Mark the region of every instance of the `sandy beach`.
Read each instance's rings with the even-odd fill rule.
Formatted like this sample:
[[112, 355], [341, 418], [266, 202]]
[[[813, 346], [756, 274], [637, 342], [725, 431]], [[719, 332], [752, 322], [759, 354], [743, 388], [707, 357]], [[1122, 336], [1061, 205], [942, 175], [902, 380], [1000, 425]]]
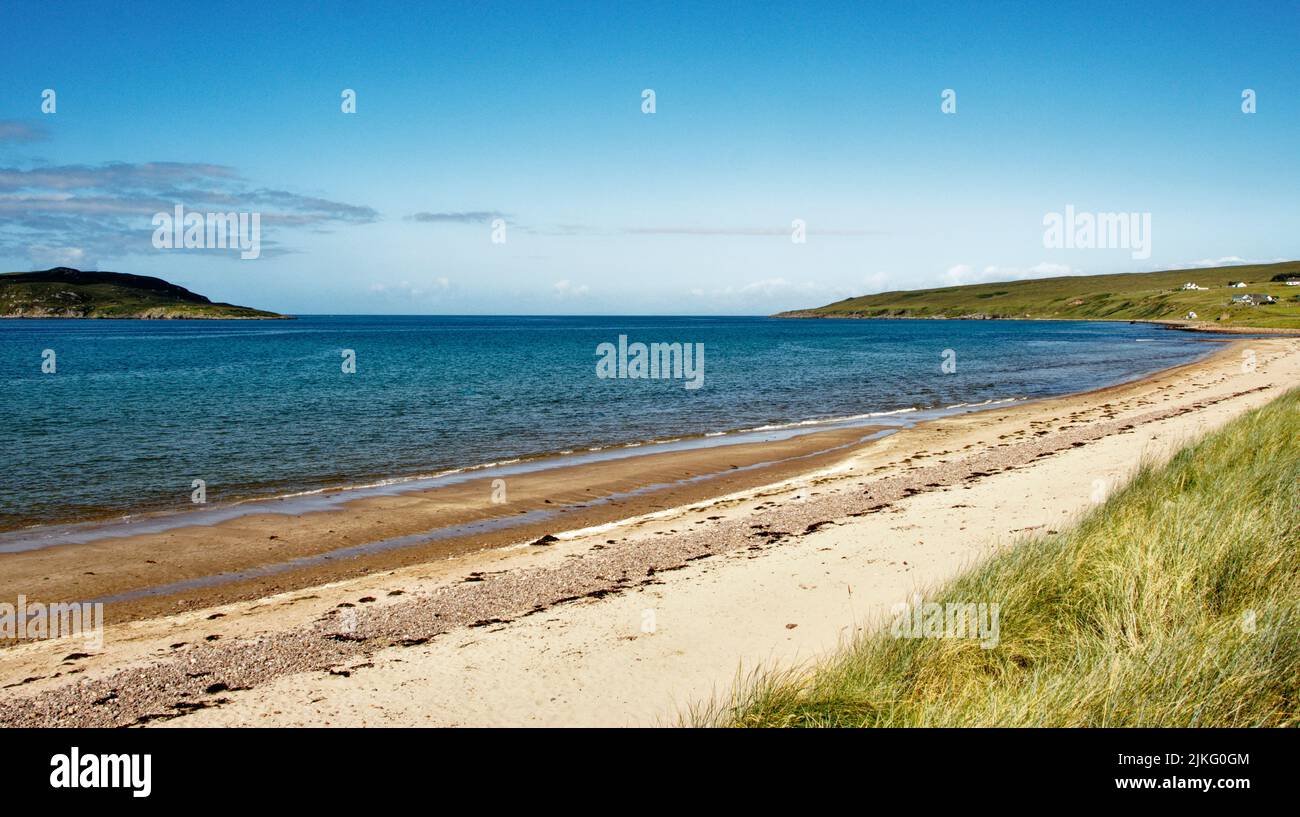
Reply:
[[120, 622], [270, 595], [403, 566], [432, 564], [448, 558], [539, 540], [558, 532], [601, 525], [770, 483], [835, 462], [884, 429], [867, 424], [802, 434], [786, 439], [671, 450], [674, 446], [649, 444], [604, 452], [615, 458], [558, 457], [532, 463], [545, 469], [498, 478], [493, 471], [470, 472], [454, 484], [383, 495], [367, 495], [362, 491], [340, 491], [327, 497], [338, 501], [323, 510], [292, 511], [292, 500], [247, 503], [228, 510], [244, 512], [226, 521], [206, 522], [201, 514], [180, 513], [141, 521], [167, 524], [163, 529], [135, 533], [136, 524], [100, 528], [101, 539], [1, 554], [0, 599], [40, 589], [39, 600], [102, 599], [111, 607], [111, 620]]
[[[656, 725], [673, 723], [690, 708], [726, 693], [737, 678], [759, 666], [797, 666], [832, 648], [860, 628], [876, 626], [888, 607], [1029, 536], [1064, 527], [1124, 481], [1142, 461], [1161, 457], [1300, 382], [1300, 341], [1280, 338], [1234, 340], [1203, 361], [1104, 390], [936, 419], [873, 441], [874, 426], [832, 430], [785, 440], [651, 455], [509, 478], [509, 502], [493, 506], [486, 479], [420, 493], [362, 499], [318, 514], [253, 514], [222, 523], [5, 555], [0, 598], [39, 586], [47, 598], [111, 597], [104, 648], [89, 653], [76, 641], [26, 643], [0, 650], [0, 724], [25, 726], [222, 725]], [[323, 558], [346, 548], [519, 515], [530, 521], [336, 559]], [[296, 569], [259, 574], [267, 565], [297, 560]], [[129, 595], [143, 588], [174, 587], [195, 584], [155, 595]]]

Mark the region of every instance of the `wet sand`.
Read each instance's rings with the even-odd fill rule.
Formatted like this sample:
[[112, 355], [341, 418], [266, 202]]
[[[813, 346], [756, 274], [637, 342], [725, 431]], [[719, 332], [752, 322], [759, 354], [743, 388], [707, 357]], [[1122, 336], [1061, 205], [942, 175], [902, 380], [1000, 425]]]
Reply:
[[787, 478], [692, 501], [675, 489], [658, 499], [652, 513], [631, 516], [594, 530], [568, 524], [548, 546], [513, 545], [398, 566], [317, 586], [110, 626], [103, 650], [85, 650], [75, 641], [28, 643], [0, 651], [0, 725], [273, 725], [480, 724], [621, 725], [669, 722], [684, 708], [724, 693], [739, 672], [763, 663], [805, 661], [877, 621], [888, 605], [965, 569], [1000, 548], [1066, 525], [1094, 505], [1098, 485], [1114, 491], [1143, 460], [1166, 458], [1191, 440], [1300, 384], [1300, 345], [1292, 339], [1235, 341], [1207, 360], [1096, 392], [943, 418], [795, 468]]
[[487, 475], [449, 486], [346, 501], [331, 510], [293, 514], [273, 513], [275, 503], [250, 503], [245, 508], [267, 509], [214, 524], [181, 525], [166, 530], [0, 554], [0, 600], [24, 594], [30, 602], [104, 601], [107, 621], [119, 623], [166, 613], [249, 599], [375, 572], [541, 539], [560, 531], [594, 526], [777, 481], [840, 460], [887, 428], [859, 426], [804, 434], [780, 441], [730, 444], [569, 465], [558, 457], [551, 468], [505, 477], [500, 485]]

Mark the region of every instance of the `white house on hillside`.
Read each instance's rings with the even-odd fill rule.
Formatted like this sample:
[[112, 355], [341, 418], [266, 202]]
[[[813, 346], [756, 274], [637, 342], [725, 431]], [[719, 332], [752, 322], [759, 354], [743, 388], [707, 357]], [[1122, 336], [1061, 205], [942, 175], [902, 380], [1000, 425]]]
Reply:
[[1236, 281], [1234, 282], [1230, 282], [1227, 286], [1231, 288], [1246, 288], [1247, 286], [1246, 282], [1240, 281]]
[[1206, 288], [1191, 282], [1187, 282], [1182, 286], [1182, 290], [1201, 290]]
[[1266, 294], [1253, 294], [1237, 295], [1232, 296], [1232, 303], [1248, 305], [1254, 305], [1271, 304], [1276, 303], [1276, 297]]

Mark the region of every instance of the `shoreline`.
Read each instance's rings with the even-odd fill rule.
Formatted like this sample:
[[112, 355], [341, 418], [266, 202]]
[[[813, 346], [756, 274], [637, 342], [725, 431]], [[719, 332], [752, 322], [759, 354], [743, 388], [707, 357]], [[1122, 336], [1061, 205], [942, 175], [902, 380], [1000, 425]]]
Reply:
[[0, 600], [40, 586], [40, 602], [62, 602], [72, 599], [106, 604], [112, 621], [132, 621], [177, 611], [252, 599], [370, 573], [546, 540], [564, 531], [612, 524], [676, 505], [706, 501], [799, 476], [818, 467], [829, 467], [892, 434], [957, 417], [1045, 401], [1084, 398], [1198, 365], [1215, 353], [1208, 351], [1192, 361], [1094, 389], [1057, 396], [1000, 399], [933, 409], [897, 409], [830, 419], [781, 422], [738, 431], [607, 446], [583, 452], [515, 459], [407, 478], [394, 478], [359, 486], [319, 489], [221, 504], [196, 510], [141, 514], [120, 518], [0, 531], [0, 557], [6, 569], [0, 580]]
[[169, 321], [190, 320], [210, 321], [215, 320], [293, 320], [297, 316], [289, 315], [243, 316], [215, 315], [211, 316], [127, 315], [39, 315], [5, 314], [0, 316], [0, 320], [146, 320], [150, 321], [165, 320]]
[[[680, 433], [676, 428], [644, 426], [622, 439], [618, 428], [597, 427], [577, 433], [527, 437], [475, 452], [474, 435], [431, 455], [422, 451], [419, 441], [404, 447], [403, 452], [421, 451], [421, 456], [386, 457], [369, 451], [337, 471], [302, 461], [275, 465], [280, 455], [261, 456], [264, 464], [250, 461], [254, 453], [213, 481], [206, 504], [191, 505], [188, 489], [171, 483], [161, 484], [154, 475], [135, 472], [119, 480], [106, 473], [83, 481], [96, 489], [47, 494], [27, 504], [13, 501], [0, 517], [0, 552], [28, 549], [23, 542], [53, 541], [84, 542], [106, 537], [103, 528], [176, 527], [173, 516], [219, 519], [251, 514], [259, 503], [302, 504], [305, 511], [350, 498], [417, 489], [418, 484], [507, 464], [586, 456], [589, 451], [605, 456], [614, 451], [657, 448], [667, 443], [728, 444], [747, 434], [789, 428], [802, 431], [912, 412], [933, 415], [1011, 400], [1064, 396], [1081, 385], [1047, 377], [1041, 383], [990, 395], [992, 387], [964, 389], [970, 402], [940, 403], [936, 391], [915, 390], [915, 401], [903, 402], [907, 389], [858, 401], [840, 401], [832, 406], [804, 403], [748, 412], [742, 417], [715, 416]], [[1202, 353], [1190, 344], [1213, 339], [1207, 336], [1164, 342], [1185, 348], [1181, 355], [1194, 359]], [[1144, 365], [1162, 365], [1134, 359], [1129, 377], [1145, 376]], [[1104, 382], [1113, 372], [1098, 372], [1091, 382]], [[947, 390], [947, 400], [962, 399], [953, 390]], [[218, 459], [202, 467], [230, 465]], [[865, 404], [879, 410], [857, 414]], [[819, 411], [836, 415], [819, 417]]]
[[818, 313], [813, 310], [792, 310], [767, 316], [776, 319], [811, 319], [950, 321], [996, 321], [1102, 323], [1144, 324], [1158, 326], [1171, 330], [1199, 332], [1210, 334], [1241, 335], [1300, 336], [1300, 328], [1271, 327], [1228, 326], [1205, 322], [1170, 319], [1103, 318], [1041, 317], [1010, 317], [987, 315], [951, 316], [876, 315], [872, 316]]
[[[187, 518], [201, 525], [206, 517], [218, 521], [258, 513], [258, 509], [282, 503], [300, 507], [303, 512], [319, 510], [353, 499], [419, 490], [446, 480], [458, 480], [497, 469], [509, 472], [518, 463], [523, 469], [559, 467], [586, 457], [631, 456], [681, 447], [735, 445], [765, 434], [805, 434], [838, 427], [876, 423], [904, 428], [932, 418], [1008, 403], [1064, 397], [1082, 392], [1063, 392], [1054, 394], [1015, 394], [972, 402], [927, 406], [916, 404], [842, 416], [774, 420], [758, 426], [715, 429], [662, 437], [576, 445], [571, 449], [516, 453], [498, 461], [463, 464], [451, 462], [412, 472], [395, 474], [378, 470], [349, 477], [340, 482], [313, 479], [291, 482], [286, 480], [235, 487], [231, 494], [209, 504], [197, 506], [155, 499], [129, 507], [109, 505], [68, 515], [7, 520], [0, 528], [0, 554], [47, 546], [26, 542], [83, 543], [140, 529], [165, 529], [181, 526]], [[1116, 383], [1158, 374], [1158, 370], [1134, 374]], [[1192, 339], [1205, 342], [1227, 342], [1223, 339], [1209, 337]]]
[[476, 478], [502, 476], [568, 467], [574, 465], [697, 449], [720, 448], [757, 442], [771, 442], [838, 429], [878, 426], [901, 430], [930, 419], [1043, 398], [1008, 398], [928, 408], [911, 407], [840, 417], [803, 419], [748, 428], [674, 436], [569, 450], [524, 454], [497, 461], [398, 476], [372, 475], [351, 483], [298, 487], [280, 492], [252, 493], [198, 508], [184, 508], [148, 506], [91, 517], [76, 517], [0, 529], [0, 554], [38, 549], [65, 544], [82, 544], [100, 539], [227, 520], [263, 512], [311, 512], [370, 497], [400, 495]]
[[1172, 330], [1212, 333], [1230, 335], [1263, 335], [1284, 337], [1300, 335], [1300, 329], [1279, 327], [1263, 328], [1236, 326], [1220, 326], [1213, 324], [1205, 324], [1193, 321], [1150, 320], [1148, 321], [1134, 321], [1163, 326]]
[[[846, 598], [892, 600], [925, 579], [941, 578], [989, 551], [988, 531], [1032, 530], [1046, 518], [1067, 522], [1070, 507], [1087, 506], [1092, 478], [1120, 479], [1150, 444], [1167, 448], [1300, 382], [1300, 349], [1283, 340], [1257, 341], [1258, 371], [1240, 368], [1237, 342], [1201, 361], [1093, 392], [935, 420], [859, 448], [837, 460], [803, 463], [784, 478], [722, 496], [674, 499], [664, 507], [584, 528], [571, 524], [549, 546], [512, 545], [335, 579], [304, 590], [267, 593], [202, 609], [190, 604], [154, 618], [124, 623], [112, 616], [104, 651], [77, 657], [75, 641], [20, 644], [0, 653], [0, 724], [125, 725], [188, 715], [176, 723], [444, 722], [449, 723], [638, 722], [682, 695], [715, 692], [754, 658], [822, 647], [870, 616], [857, 607], [838, 613]], [[663, 608], [658, 635], [639, 632], [642, 611]], [[937, 538], [938, 551], [897, 532], [910, 527]], [[1039, 499], [1048, 486], [1067, 492], [1059, 510]], [[382, 716], [358, 702], [380, 687]], [[500, 688], [511, 683], [547, 691], [520, 695]], [[414, 670], [439, 680], [410, 687]], [[781, 618], [799, 628], [764, 629]], [[974, 496], [1002, 506], [981, 511]], [[812, 614], [824, 592], [827, 612]]]
[[[792, 434], [779, 439], [686, 450], [655, 452], [592, 462], [542, 463], [553, 466], [500, 477], [494, 472], [469, 472], [450, 484], [357, 496], [334, 494], [338, 502], [300, 512], [280, 513], [273, 503], [244, 506], [235, 516], [190, 524], [184, 515], [166, 518], [162, 527], [134, 532], [108, 527], [92, 540], [0, 553], [6, 571], [0, 578], [0, 599], [40, 586], [40, 601], [87, 600], [105, 602], [110, 621], [123, 622], [184, 609], [227, 603], [410, 565], [535, 542], [568, 530], [608, 524], [661, 510], [680, 502], [700, 501], [787, 478], [835, 461], [851, 449], [896, 429], [875, 424]], [[492, 502], [497, 490], [504, 491], [503, 503]]]

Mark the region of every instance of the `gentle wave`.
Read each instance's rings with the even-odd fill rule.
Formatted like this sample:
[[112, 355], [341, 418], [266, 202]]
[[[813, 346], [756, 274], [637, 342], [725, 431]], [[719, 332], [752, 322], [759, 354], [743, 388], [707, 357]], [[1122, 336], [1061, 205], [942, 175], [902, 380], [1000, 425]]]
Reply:
[[[781, 434], [854, 423], [894, 423], [933, 410], [978, 408], [1102, 387], [1196, 359], [1211, 350], [1194, 334], [1141, 325], [1037, 322], [787, 321], [758, 318], [403, 318], [305, 316], [287, 327], [116, 326], [110, 331], [82, 322], [0, 324], [0, 382], [5, 383], [6, 408], [25, 423], [0, 429], [0, 529], [139, 515], [188, 507], [191, 479], [205, 479], [209, 502], [226, 504], [393, 488], [554, 457], [661, 451], [667, 446], [729, 442], [744, 434]], [[596, 345], [622, 333], [639, 339], [703, 342], [707, 350], [704, 387], [687, 391], [679, 381], [597, 379], [593, 362]], [[59, 348], [59, 373], [51, 378], [28, 364], [30, 348]], [[358, 350], [358, 373], [345, 376], [339, 372], [339, 349]], [[940, 373], [940, 350], [958, 350], [956, 372]]]

